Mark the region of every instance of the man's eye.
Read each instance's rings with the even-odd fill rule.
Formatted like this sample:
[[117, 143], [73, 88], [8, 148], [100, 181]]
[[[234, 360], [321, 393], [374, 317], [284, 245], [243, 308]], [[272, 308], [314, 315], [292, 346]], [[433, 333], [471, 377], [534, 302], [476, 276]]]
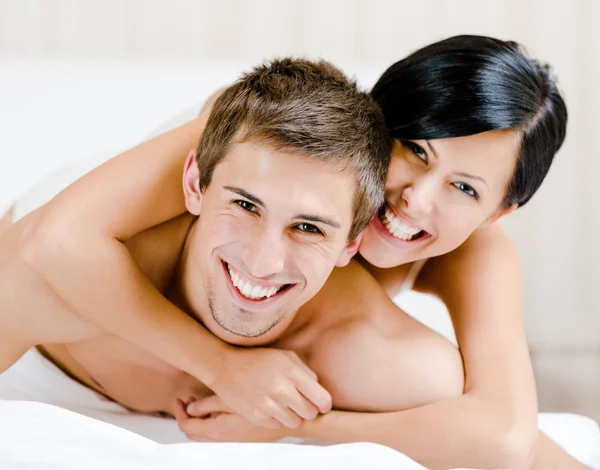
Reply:
[[453, 183], [453, 185], [458, 189], [464, 193], [477, 200], [479, 199], [479, 196], [475, 189], [473, 188], [469, 185], [465, 183], [459, 182]]
[[243, 200], [237, 200], [233, 202], [238, 205], [243, 209], [249, 212], [256, 213], [258, 212], [256, 205], [247, 201]]
[[402, 141], [402, 144], [407, 148], [416, 156], [420, 159], [425, 162], [427, 162], [427, 154], [425, 150], [419, 145], [411, 141]]
[[311, 224], [305, 223], [301, 223], [296, 226], [296, 227], [299, 231], [307, 233], [310, 233], [322, 235], [323, 233], [319, 228]]

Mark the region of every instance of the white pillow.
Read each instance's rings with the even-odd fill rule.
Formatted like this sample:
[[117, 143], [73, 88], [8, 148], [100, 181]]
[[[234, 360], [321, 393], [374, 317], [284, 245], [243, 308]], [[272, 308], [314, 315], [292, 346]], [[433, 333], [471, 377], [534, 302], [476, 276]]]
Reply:
[[93, 169], [116, 155], [116, 152], [108, 151], [87, 158], [71, 162], [59, 168], [43, 178], [34, 185], [23, 195], [18, 199], [14, 206], [13, 221], [17, 221], [36, 209], [49, 201], [60, 192], [72, 183]]
[[[43, 178], [33, 186], [16, 202], [13, 215], [13, 221], [17, 221], [50, 200], [61, 191], [78, 179], [101, 164], [120, 153], [120, 151], [107, 151], [101, 153], [70, 162], [54, 171]], [[197, 117], [203, 103], [199, 103], [189, 107], [165, 121], [147, 135], [144, 140], [148, 140], [185, 123]]]

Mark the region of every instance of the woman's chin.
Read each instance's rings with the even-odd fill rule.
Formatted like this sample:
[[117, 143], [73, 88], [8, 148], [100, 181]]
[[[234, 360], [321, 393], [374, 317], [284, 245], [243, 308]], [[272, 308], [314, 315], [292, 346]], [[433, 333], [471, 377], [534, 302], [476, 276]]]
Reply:
[[406, 253], [393, 253], [394, 250], [390, 250], [386, 243], [381, 241], [377, 242], [373, 242], [373, 240], [364, 239], [364, 237], [358, 252], [362, 258], [370, 264], [378, 268], [390, 268], [398, 266], [405, 263]]

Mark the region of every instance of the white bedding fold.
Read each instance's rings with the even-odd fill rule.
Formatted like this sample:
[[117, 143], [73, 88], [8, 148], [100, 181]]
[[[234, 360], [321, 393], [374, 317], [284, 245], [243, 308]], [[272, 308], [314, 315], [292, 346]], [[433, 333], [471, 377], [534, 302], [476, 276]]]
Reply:
[[19, 401], [0, 401], [0, 468], [8, 470], [66, 470], [70, 469], [103, 470], [160, 470], [164, 469], [191, 470], [215, 469], [224, 470], [301, 470], [337, 469], [352, 470], [424, 470], [424, 468], [404, 455], [386, 447], [374, 444], [364, 443], [329, 446], [301, 446], [290, 444], [256, 444], [192, 443], [161, 445], [146, 438], [112, 425], [47, 404]]
[[[121, 468], [133, 469], [140, 468], [192, 468], [186, 459], [194, 463], [193, 468], [258, 468], [267, 470], [286, 468], [348, 468], [397, 468], [410, 470], [423, 468], [407, 457], [391, 449], [373, 444], [350, 444], [339, 446], [322, 446], [278, 444], [191, 444], [178, 428], [175, 420], [133, 413], [69, 378], [34, 348], [29, 351], [0, 377], [0, 470], [6, 469]], [[540, 413], [539, 427], [574, 457], [600, 470], [600, 430], [596, 422], [583, 416], [568, 414]], [[264, 455], [273, 456], [280, 466], [265, 466], [262, 462]], [[49, 465], [56, 460], [56, 466], [42, 466], [48, 458]], [[105, 466], [91, 466], [96, 459]], [[119, 461], [128, 462], [121, 467], [116, 466]], [[377, 462], [377, 466], [369, 467], [371, 461]], [[207, 467], [202, 459], [210, 459]], [[78, 457], [86, 462], [84, 467]]]

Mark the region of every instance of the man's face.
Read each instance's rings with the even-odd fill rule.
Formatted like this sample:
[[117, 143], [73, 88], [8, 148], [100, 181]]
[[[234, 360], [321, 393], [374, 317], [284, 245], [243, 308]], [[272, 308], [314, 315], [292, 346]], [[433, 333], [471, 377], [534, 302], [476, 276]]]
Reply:
[[297, 310], [321, 289], [335, 265], [345, 265], [352, 255], [355, 243], [348, 244], [347, 239], [353, 218], [352, 203], [354, 188], [354, 175], [335, 166], [316, 162], [308, 157], [281, 152], [257, 143], [246, 142], [233, 145], [224, 160], [216, 166], [211, 182], [201, 195], [197, 191], [198, 174], [195, 163], [186, 165], [184, 180], [187, 208], [200, 216], [189, 235], [184, 261], [186, 300], [212, 332], [230, 343], [244, 345], [264, 344], [278, 337], [291, 322]]

